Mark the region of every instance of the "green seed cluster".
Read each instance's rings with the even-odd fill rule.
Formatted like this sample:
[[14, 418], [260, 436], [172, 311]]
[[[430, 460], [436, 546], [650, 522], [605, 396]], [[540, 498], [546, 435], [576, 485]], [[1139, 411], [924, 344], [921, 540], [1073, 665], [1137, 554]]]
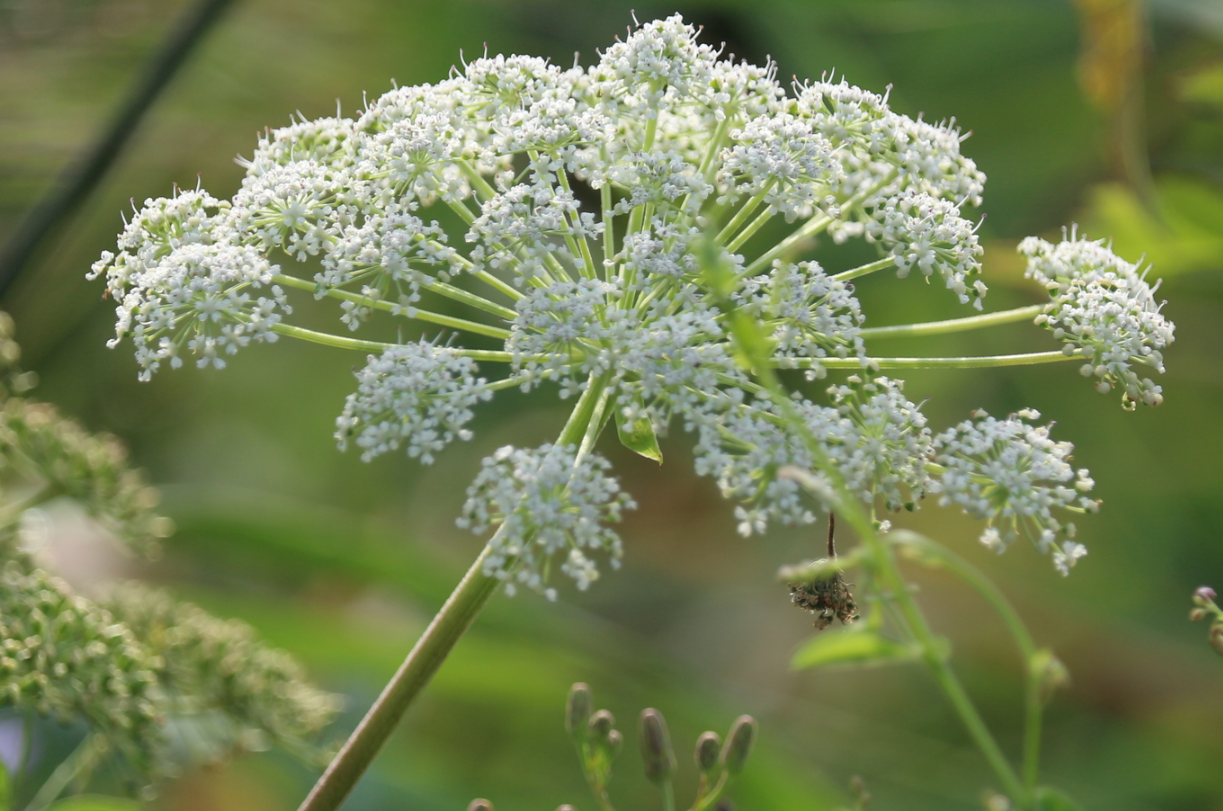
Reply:
[[139, 774], [151, 774], [158, 768], [162, 698], [155, 671], [160, 663], [126, 626], [116, 620], [110, 612], [72, 593], [64, 582], [40, 570], [27, 568], [17, 561], [7, 561], [0, 570], [0, 692], [8, 702], [65, 722], [84, 717], [94, 731], [116, 747]]
[[303, 669], [287, 652], [266, 646], [249, 625], [237, 620], [223, 620], [190, 603], [177, 601], [165, 592], [129, 582], [114, 590], [103, 603], [139, 638], [160, 663], [155, 672], [165, 698], [167, 714], [179, 715], [219, 714], [227, 723], [220, 725], [227, 740], [217, 742], [231, 749], [249, 748], [264, 735], [293, 748], [301, 748], [331, 721], [339, 708], [338, 698], [315, 687], [307, 680]]

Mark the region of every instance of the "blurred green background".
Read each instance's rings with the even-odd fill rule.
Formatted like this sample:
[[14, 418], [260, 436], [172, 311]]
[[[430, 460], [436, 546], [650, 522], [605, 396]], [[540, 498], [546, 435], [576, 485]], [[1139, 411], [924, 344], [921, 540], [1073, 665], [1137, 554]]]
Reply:
[[[1179, 340], [1167, 354], [1166, 405], [1127, 414], [1067, 367], [911, 374], [908, 393], [940, 427], [980, 406], [1000, 414], [1030, 405], [1058, 422], [1054, 437], [1074, 441], [1105, 505], [1079, 527], [1091, 553], [1067, 580], [1026, 545], [997, 558], [977, 544], [975, 527], [947, 511], [927, 508], [910, 521], [988, 570], [1074, 677], [1049, 710], [1043, 775], [1094, 810], [1223, 810], [1223, 661], [1186, 617], [1193, 588], [1223, 580], [1223, 4], [1197, 0], [1077, 0], [751, 0], [683, 3], [498, 0], [238, 0], [171, 86], [111, 173], [0, 301], [15, 316], [27, 366], [42, 377], [37, 393], [95, 429], [118, 433], [164, 492], [166, 510], [181, 527], [155, 565], [103, 554], [80, 524], [54, 521], [64, 572], [80, 583], [137, 574], [167, 584], [219, 613], [243, 618], [304, 661], [321, 682], [349, 697], [335, 734], [351, 729], [479, 548], [452, 523], [481, 457], [503, 444], [533, 445], [553, 437], [564, 413], [553, 397], [504, 396], [478, 414], [475, 440], [452, 447], [428, 470], [397, 456], [366, 464], [335, 449], [331, 434], [359, 356], [285, 341], [242, 351], [223, 372], [180, 369], [139, 385], [129, 347], [107, 350], [114, 310], [84, 273], [100, 251], [113, 246], [121, 209], [201, 180], [215, 196], [230, 196], [242, 176], [232, 157], [252, 151], [258, 129], [361, 107], [364, 94], [442, 78], [461, 53], [528, 53], [587, 63], [632, 21], [680, 12], [739, 57], [777, 60], [781, 76], [816, 77], [829, 70], [875, 92], [891, 85], [894, 110], [956, 120], [972, 135], [963, 148], [988, 174], [983, 228], [990, 310], [1037, 301], [1013, 252], [1016, 240], [1077, 222], [1092, 237], [1114, 237], [1121, 256], [1152, 258]], [[863, 776], [879, 809], [976, 809], [991, 775], [924, 672], [913, 666], [863, 672], [790, 672], [788, 658], [812, 630], [773, 575], [778, 565], [814, 555], [819, 528], [742, 541], [712, 483], [690, 474], [687, 436], [674, 431], [661, 469], [606, 442], [604, 450], [641, 506], [625, 523], [627, 565], [585, 594], [565, 590], [559, 603], [498, 596], [455, 652], [345, 808], [462, 809], [473, 796], [489, 796], [501, 811], [591, 806], [560, 724], [568, 684], [586, 680], [632, 742], [637, 711], [655, 705], [667, 715], [685, 767], [695, 735], [749, 711], [761, 721], [762, 743], [733, 795], [741, 809], [827, 809], [845, 800], [849, 778]], [[179, 0], [3, 0], [0, 4], [0, 240], [98, 130], [139, 68], [187, 6]], [[999, 625], [960, 584], [915, 571], [934, 623], [956, 643], [955, 663], [1009, 752], [1018, 749], [1019, 665]], [[312, 771], [272, 752], [200, 771], [171, 786], [154, 806], [169, 811], [292, 809], [313, 780]], [[951, 296], [917, 283], [873, 278], [859, 287], [873, 325], [959, 315]], [[1023, 325], [931, 340], [917, 351], [981, 354], [1053, 348], [1045, 335]], [[659, 808], [628, 745], [612, 789], [621, 809]], [[333, 325], [334, 313], [320, 304], [317, 323]]]

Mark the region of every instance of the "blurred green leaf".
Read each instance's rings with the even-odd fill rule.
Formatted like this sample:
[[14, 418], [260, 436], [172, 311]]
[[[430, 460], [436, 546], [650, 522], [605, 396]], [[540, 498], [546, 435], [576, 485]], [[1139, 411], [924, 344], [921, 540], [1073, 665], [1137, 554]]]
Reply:
[[63, 800], [48, 807], [45, 811], [141, 811], [141, 805], [136, 801], [115, 797], [88, 795], [82, 795]]
[[1104, 184], [1093, 189], [1086, 219], [1089, 236], [1112, 238], [1115, 252], [1129, 261], [1137, 261], [1143, 254], [1154, 267], [1154, 275], [1166, 278], [1188, 272], [1219, 269], [1223, 261], [1223, 193], [1215, 186], [1199, 180], [1183, 177], [1164, 177], [1156, 184], [1155, 199], [1158, 217], [1145, 209], [1136, 195], [1122, 184]]
[[1082, 807], [1063, 792], [1057, 789], [1049, 787], [1038, 787], [1036, 793], [1036, 806], [1039, 811], [1083, 811]]
[[7, 768], [0, 762], [0, 811], [10, 811], [12, 804], [12, 787], [10, 777]]
[[[640, 417], [630, 421], [624, 414], [622, 408], [616, 407], [615, 412], [617, 430], [620, 441], [628, 449], [646, 458], [661, 464], [663, 459], [656, 435], [651, 420], [646, 417]], [[634, 405], [641, 405], [641, 397], [636, 397]], [[640, 409], [634, 409], [638, 414]]]
[[1181, 99], [1190, 103], [1203, 104], [1212, 106], [1223, 107], [1223, 64], [1214, 64], [1185, 78], [1180, 86]]
[[792, 658], [791, 665], [793, 669], [803, 669], [834, 666], [869, 667], [915, 661], [920, 653], [915, 647], [903, 644], [863, 627], [834, 634], [816, 636], [804, 644]]

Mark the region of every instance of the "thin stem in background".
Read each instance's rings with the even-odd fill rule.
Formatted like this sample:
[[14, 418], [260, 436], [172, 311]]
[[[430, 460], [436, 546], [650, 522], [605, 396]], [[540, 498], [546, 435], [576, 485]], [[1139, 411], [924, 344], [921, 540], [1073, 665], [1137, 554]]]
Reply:
[[7, 290], [47, 236], [70, 217], [96, 187], [126, 147], [147, 113], [205, 36], [234, 0], [199, 0], [182, 18], [158, 51], [150, 58], [100, 137], [82, 151], [61, 173], [48, 193], [34, 205], [19, 224], [0, 253], [0, 296]]

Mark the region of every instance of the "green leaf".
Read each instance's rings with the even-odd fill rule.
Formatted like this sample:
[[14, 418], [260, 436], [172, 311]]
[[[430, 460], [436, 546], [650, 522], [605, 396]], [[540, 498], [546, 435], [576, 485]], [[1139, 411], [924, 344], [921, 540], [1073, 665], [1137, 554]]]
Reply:
[[1036, 811], [1083, 811], [1082, 807], [1063, 792], [1055, 788], [1042, 786], [1036, 789]]
[[[615, 414], [618, 435], [621, 442], [626, 448], [646, 458], [662, 464], [663, 459], [652, 422], [646, 417], [640, 417], [630, 421], [624, 416], [622, 408], [616, 407]], [[639, 407], [633, 410], [640, 412], [641, 401], [639, 397], [634, 400], [634, 405]]]
[[795, 654], [791, 662], [792, 669], [800, 669], [823, 667], [869, 667], [915, 661], [921, 652], [915, 647], [902, 644], [864, 627], [859, 629], [814, 637], [804, 644]]
[[10, 811], [12, 804], [12, 786], [8, 770], [1, 762], [0, 765], [0, 811]]
[[141, 805], [133, 800], [115, 797], [96, 795], [80, 795], [63, 800], [48, 807], [45, 811], [141, 811]]

